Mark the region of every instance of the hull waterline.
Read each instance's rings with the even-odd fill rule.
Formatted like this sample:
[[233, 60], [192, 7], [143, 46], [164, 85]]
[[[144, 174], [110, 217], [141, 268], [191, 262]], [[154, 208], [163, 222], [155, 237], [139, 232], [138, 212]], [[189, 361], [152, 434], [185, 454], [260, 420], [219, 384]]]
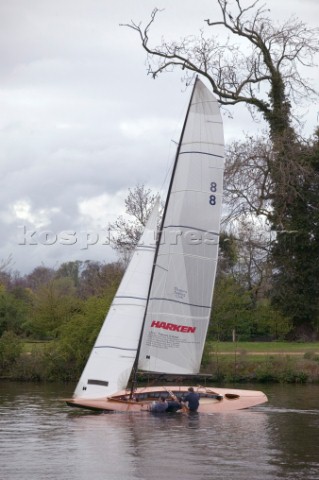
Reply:
[[[137, 388], [132, 399], [129, 399], [129, 390], [124, 390], [120, 391], [109, 397], [91, 399], [87, 398], [74, 398], [65, 400], [69, 406], [92, 410], [99, 412], [148, 412], [150, 404], [155, 401], [161, 396], [169, 397], [171, 392], [176, 396], [182, 396], [186, 394], [188, 390], [188, 386], [169, 386]], [[200, 405], [197, 413], [213, 414], [250, 408], [267, 402], [268, 400], [265, 394], [259, 391], [223, 388], [199, 387], [201, 388], [194, 387], [195, 391], [200, 394]]]

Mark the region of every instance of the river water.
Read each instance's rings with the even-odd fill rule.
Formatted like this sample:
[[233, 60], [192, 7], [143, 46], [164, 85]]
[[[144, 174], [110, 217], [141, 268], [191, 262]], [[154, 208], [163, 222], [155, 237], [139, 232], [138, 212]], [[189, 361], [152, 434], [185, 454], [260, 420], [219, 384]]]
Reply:
[[74, 386], [24, 384], [20, 383], [0, 382], [0, 478], [7, 480], [159, 480], [168, 479], [193, 480], [222, 478], [226, 480], [271, 480], [288, 479], [319, 480], [319, 386], [285, 385], [259, 386], [251, 385], [247, 388], [262, 390], [269, 396], [269, 403], [253, 409], [224, 414], [201, 415], [195, 414], [170, 414], [154, 415], [146, 413], [124, 413], [94, 414], [67, 407], [61, 399], [71, 395]]

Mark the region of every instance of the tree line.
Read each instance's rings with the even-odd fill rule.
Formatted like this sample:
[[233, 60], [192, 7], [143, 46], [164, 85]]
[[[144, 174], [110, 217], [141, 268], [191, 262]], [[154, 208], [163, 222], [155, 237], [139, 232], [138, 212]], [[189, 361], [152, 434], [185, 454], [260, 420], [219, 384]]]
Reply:
[[[254, 115], [261, 114], [268, 129], [259, 137], [248, 136], [227, 146], [224, 194], [224, 209], [217, 279], [214, 296], [209, 338], [229, 340], [234, 336], [242, 340], [267, 339], [315, 340], [319, 336], [319, 129], [309, 138], [301, 138], [295, 107], [304, 99], [319, 98], [299, 68], [314, 65], [313, 58], [319, 51], [318, 29], [311, 29], [298, 19], [290, 18], [281, 25], [270, 20], [268, 10], [257, 1], [243, 8], [241, 0], [215, 0], [221, 18], [204, 20], [207, 30], [176, 41], [168, 42], [163, 39], [160, 45], [151, 46], [151, 30], [161, 11], [155, 9], [148, 24], [143, 29], [140, 23], [131, 22], [127, 26], [137, 33], [147, 55], [148, 73], [155, 78], [163, 72], [178, 68], [182, 69], [185, 82], [190, 84], [195, 73], [202, 76], [218, 97], [220, 104], [232, 108], [241, 103], [246, 105]], [[95, 262], [67, 262], [55, 270], [41, 266], [25, 277], [12, 273], [4, 264], [0, 270], [0, 359], [2, 372], [21, 359], [21, 339], [39, 341], [50, 340], [43, 351], [31, 356], [38, 359], [28, 370], [36, 377], [42, 369], [47, 377], [74, 378], [81, 370], [110, 304], [128, 259], [155, 200], [155, 195], [141, 184], [130, 190], [125, 205], [133, 221], [119, 217], [110, 230], [114, 233], [112, 241], [122, 261], [110, 264]], [[220, 28], [229, 34], [226, 42], [219, 37]], [[30, 359], [25, 355], [20, 366], [21, 372]]]
[[[290, 229], [298, 229], [298, 242], [291, 241], [293, 233], [287, 232], [287, 243], [281, 252], [283, 242], [275, 242], [285, 267], [281, 270], [274, 268], [272, 232], [262, 222], [261, 226], [256, 224], [256, 218], [250, 222], [247, 213], [250, 207], [249, 195], [255, 196], [258, 182], [254, 181], [255, 190], [248, 188], [246, 204], [235, 183], [243, 184], [252, 180], [245, 173], [248, 151], [255, 155], [257, 146], [249, 143], [244, 145], [234, 144], [229, 147], [227, 154], [225, 192], [225, 211], [221, 236], [217, 277], [214, 294], [211, 320], [207, 340], [227, 341], [232, 340], [282, 340], [286, 339], [313, 340], [317, 338], [318, 324], [316, 288], [319, 282], [319, 266], [313, 260], [319, 247], [312, 239], [317, 238], [318, 222], [315, 217], [319, 194], [318, 177], [314, 176], [302, 185], [301, 195], [291, 207], [292, 211]], [[13, 372], [15, 377], [26, 379], [53, 379], [76, 380], [83, 368], [110, 306], [128, 260], [138, 240], [156, 197], [144, 184], [129, 190], [125, 203], [126, 213], [130, 214], [131, 220], [120, 217], [112, 227], [113, 235], [112, 244], [121, 259], [117, 262], [107, 263], [92, 261], [72, 261], [61, 264], [57, 269], [38, 265], [31, 273], [23, 276], [10, 270], [10, 262], [1, 264], [0, 273], [0, 376]], [[315, 151], [318, 147], [312, 144], [304, 147], [307, 159], [319, 158]], [[258, 149], [264, 150], [267, 146], [258, 141]], [[304, 214], [305, 207], [313, 212], [313, 216]], [[303, 289], [303, 295], [296, 295], [299, 287]], [[306, 203], [302, 200], [307, 192], [309, 196]], [[27, 353], [23, 351], [26, 344], [30, 347]], [[301, 222], [305, 233], [299, 233]], [[280, 298], [282, 288], [285, 295]]]
[[[0, 376], [11, 376], [25, 380], [77, 380], [86, 362], [95, 340], [105, 318], [124, 271], [123, 262], [118, 262], [106, 264], [94, 261], [73, 261], [64, 263], [57, 269], [39, 266], [23, 277], [16, 272], [4, 271], [0, 272]], [[239, 337], [244, 340], [258, 338], [283, 338], [291, 327], [288, 321], [274, 312], [265, 300], [254, 305], [248, 290], [233, 277], [222, 273], [228, 271], [231, 254], [224, 254], [220, 266], [220, 272], [214, 297], [214, 307], [208, 339], [230, 340], [234, 329]]]
[[36, 267], [31, 273], [23, 276], [9, 270], [0, 272], [0, 375], [12, 374], [23, 379], [52, 379], [57, 378], [66, 380], [77, 378], [83, 367], [106, 315], [123, 273], [123, 266], [118, 262], [108, 264], [92, 261], [74, 261], [64, 263], [57, 269], [40, 266]]

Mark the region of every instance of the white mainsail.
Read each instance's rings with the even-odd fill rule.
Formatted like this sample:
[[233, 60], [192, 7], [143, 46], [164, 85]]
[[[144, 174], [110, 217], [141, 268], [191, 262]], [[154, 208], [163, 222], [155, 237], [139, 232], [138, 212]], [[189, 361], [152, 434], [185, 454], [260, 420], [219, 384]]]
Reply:
[[136, 354], [144, 316], [151, 275], [154, 261], [159, 202], [157, 201], [143, 233], [124, 275], [95, 344], [74, 393], [75, 398], [98, 398], [110, 395], [126, 387], [136, 358]]
[[161, 236], [147, 309], [139, 357], [138, 368], [144, 371], [180, 374], [191, 374], [199, 372], [202, 355], [210, 317], [213, 289], [216, 272], [222, 201], [224, 161], [224, 142], [222, 121], [217, 100], [198, 78], [195, 84], [178, 151], [163, 219]]

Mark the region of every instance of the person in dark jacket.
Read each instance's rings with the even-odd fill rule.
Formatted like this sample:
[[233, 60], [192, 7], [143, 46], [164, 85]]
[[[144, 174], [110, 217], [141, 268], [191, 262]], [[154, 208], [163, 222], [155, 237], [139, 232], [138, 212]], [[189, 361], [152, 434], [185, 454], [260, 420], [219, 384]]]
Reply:
[[183, 402], [186, 403], [189, 410], [190, 411], [195, 412], [198, 410], [199, 404], [199, 398], [200, 398], [199, 394], [195, 393], [193, 387], [190, 387], [189, 386], [187, 395], [184, 397], [183, 398]]
[[182, 403], [181, 398], [176, 398], [176, 397], [172, 400], [170, 400], [166, 403], [168, 403], [168, 408], [167, 406], [166, 412], [177, 412], [177, 411], [182, 409], [183, 407]]

